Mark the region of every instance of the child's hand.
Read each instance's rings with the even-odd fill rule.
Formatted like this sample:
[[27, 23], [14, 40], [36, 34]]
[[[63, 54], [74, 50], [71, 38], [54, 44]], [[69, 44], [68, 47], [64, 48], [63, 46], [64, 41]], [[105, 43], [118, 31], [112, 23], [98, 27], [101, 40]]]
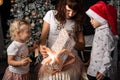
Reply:
[[29, 59], [27, 58], [22, 59], [20, 62], [22, 67], [23, 66], [24, 66], [28, 64], [29, 63], [30, 63]]
[[98, 72], [97, 71], [96, 78], [98, 80], [103, 80], [104, 76], [102, 73]]

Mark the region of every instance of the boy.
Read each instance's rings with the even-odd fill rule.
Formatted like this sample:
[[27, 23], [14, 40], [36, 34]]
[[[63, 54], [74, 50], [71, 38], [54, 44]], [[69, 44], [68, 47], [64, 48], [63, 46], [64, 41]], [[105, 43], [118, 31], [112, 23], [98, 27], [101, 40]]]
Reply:
[[111, 62], [112, 59], [111, 54], [113, 51], [115, 47], [115, 36], [119, 35], [118, 34], [117, 29], [117, 13], [116, 9], [112, 6], [107, 4], [102, 1], [97, 2], [95, 5], [94, 5], [89, 8], [86, 12], [86, 14], [90, 17], [90, 21], [91, 25], [95, 28], [95, 33], [93, 41], [92, 49], [91, 54], [90, 64], [88, 68], [87, 75], [88, 73], [88, 79], [91, 80], [110, 80], [110, 78], [108, 78], [108, 71], [110, 70]]

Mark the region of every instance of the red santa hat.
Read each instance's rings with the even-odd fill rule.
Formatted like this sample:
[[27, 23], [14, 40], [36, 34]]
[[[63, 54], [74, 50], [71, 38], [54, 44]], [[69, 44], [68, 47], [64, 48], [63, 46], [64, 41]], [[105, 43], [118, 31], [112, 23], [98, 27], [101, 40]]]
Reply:
[[109, 24], [114, 35], [118, 35], [117, 26], [117, 11], [115, 7], [111, 5], [107, 4], [102, 1], [98, 1], [98, 2], [89, 8], [86, 12], [86, 14], [90, 17], [92, 17], [98, 21], [102, 24], [104, 24], [108, 23]]

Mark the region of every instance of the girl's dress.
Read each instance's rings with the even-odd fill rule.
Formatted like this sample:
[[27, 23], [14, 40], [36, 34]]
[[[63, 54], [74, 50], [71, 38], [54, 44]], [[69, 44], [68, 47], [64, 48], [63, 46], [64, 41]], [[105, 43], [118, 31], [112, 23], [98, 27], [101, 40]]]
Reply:
[[[82, 74], [82, 73], [84, 69], [83, 64], [80, 58], [77, 58], [75, 62], [63, 68], [63, 70], [54, 74], [51, 74], [45, 71], [44, 68], [45, 65], [43, 64], [42, 63], [39, 71], [38, 74], [38, 79], [41, 80], [82, 80], [80, 79]], [[58, 35], [60, 31], [61, 30], [59, 26], [60, 26], [65, 29], [66, 29], [67, 32], [71, 35], [75, 36], [74, 32], [75, 22], [73, 20], [67, 19], [66, 18], [66, 23], [64, 25], [60, 25], [60, 24], [55, 18], [55, 14], [58, 12], [54, 10], [49, 10], [51, 11], [48, 11], [44, 18], [44, 22], [45, 21], [50, 24], [50, 29], [48, 37], [47, 45], [50, 49], [54, 43], [55, 42]], [[76, 50], [74, 49], [73, 48], [72, 53], [74, 53], [77, 57], [78, 55], [78, 54]]]
[[[5, 72], [5, 73], [2, 80], [29, 80], [29, 64], [25, 66], [17, 66], [17, 67], [9, 65]], [[21, 43], [16, 41], [13, 41], [10, 45], [7, 50], [7, 55], [10, 55], [15, 56], [15, 60], [18, 61], [19, 61], [24, 58], [26, 58], [28, 55], [28, 49], [26, 44], [25, 43]]]

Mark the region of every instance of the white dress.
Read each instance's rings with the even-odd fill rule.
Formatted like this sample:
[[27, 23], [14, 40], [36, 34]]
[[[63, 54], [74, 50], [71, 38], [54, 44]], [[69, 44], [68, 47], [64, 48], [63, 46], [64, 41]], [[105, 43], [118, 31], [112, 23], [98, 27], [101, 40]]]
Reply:
[[[60, 72], [58, 72], [54, 74], [47, 73], [44, 69], [44, 65], [41, 65], [41, 67], [38, 74], [39, 80], [80, 80], [82, 72], [83, 69], [84, 71], [83, 66], [83, 64], [81, 60], [82, 59], [78, 59], [73, 63], [71, 64], [66, 67]], [[51, 48], [55, 41], [60, 31], [60, 30], [56, 27], [60, 25], [58, 21], [56, 20], [54, 16], [57, 12], [58, 11], [53, 10], [49, 10], [51, 11], [48, 11], [44, 18], [44, 22], [45, 21], [50, 24], [50, 28], [47, 44], [49, 48]], [[61, 26], [63, 27], [63, 28], [67, 30], [70, 34], [71, 35], [75, 36], [74, 35], [74, 32], [75, 22], [69, 19], [67, 19], [65, 24]], [[77, 55], [77, 51], [74, 49], [71, 51], [76, 55]]]

